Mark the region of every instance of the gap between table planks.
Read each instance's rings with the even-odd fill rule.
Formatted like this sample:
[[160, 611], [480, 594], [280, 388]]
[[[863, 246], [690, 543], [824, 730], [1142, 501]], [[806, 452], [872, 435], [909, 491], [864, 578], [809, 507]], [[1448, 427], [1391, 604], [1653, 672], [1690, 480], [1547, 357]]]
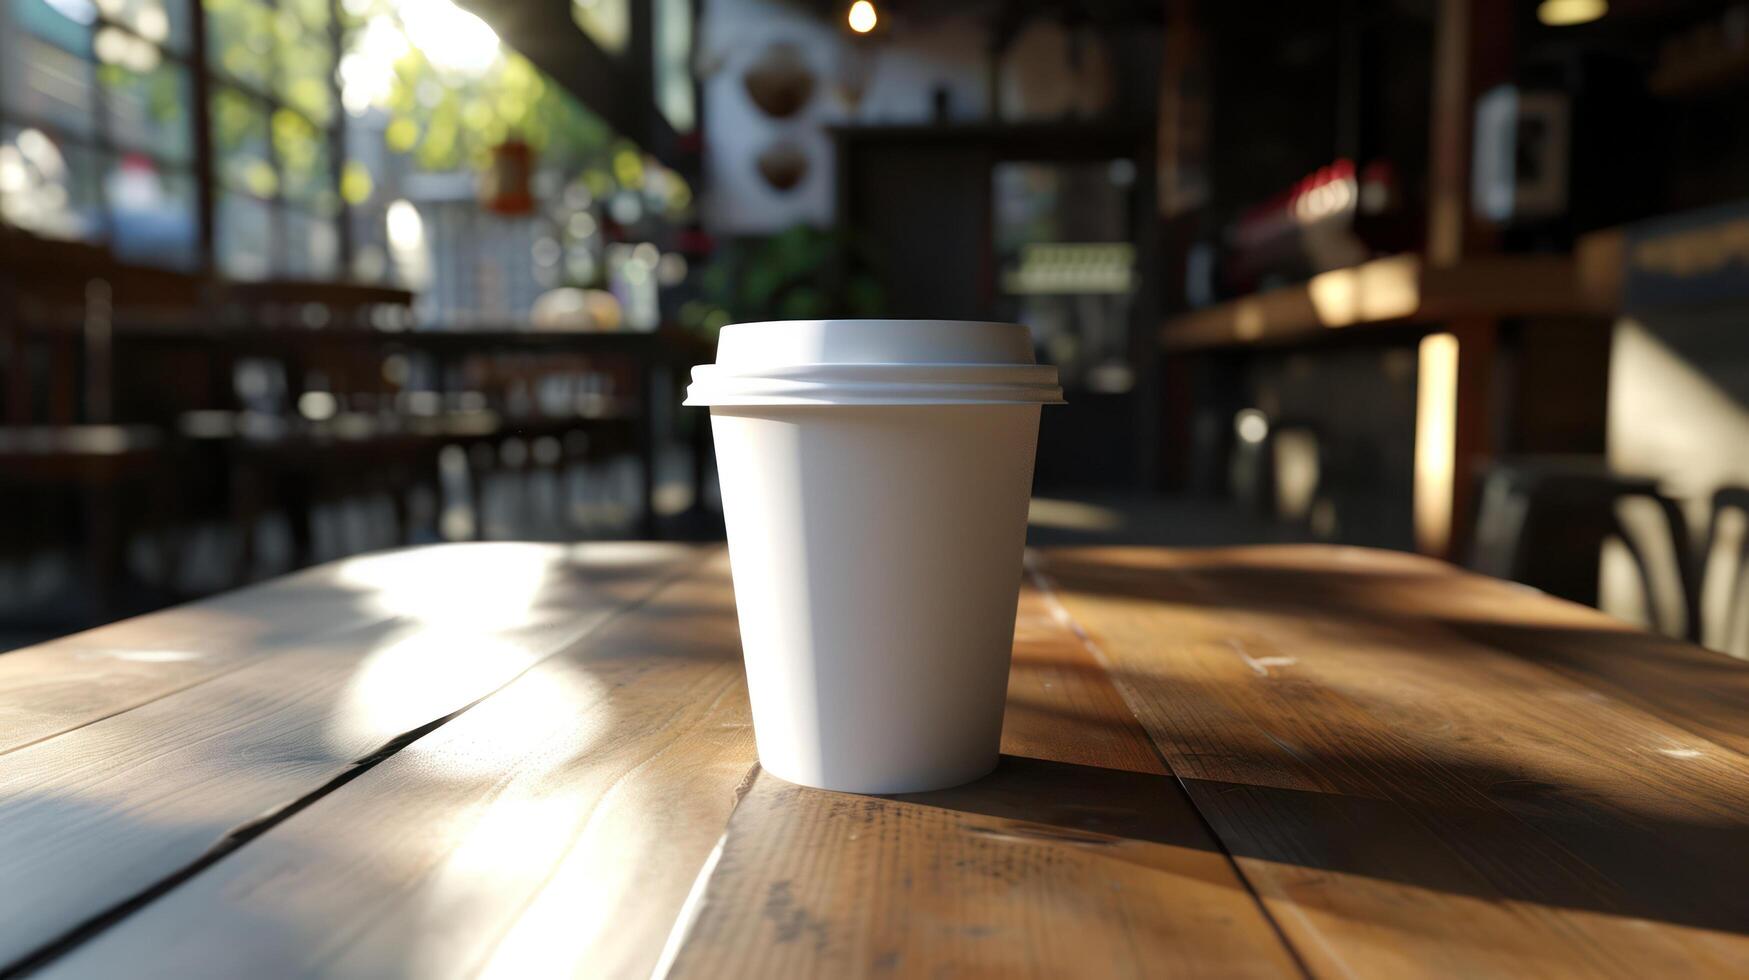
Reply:
[[1298, 976], [1299, 965], [1166, 769], [1142, 729], [1072, 631], [1052, 613], [1043, 594], [1029, 586], [1021, 594], [1001, 759], [994, 775], [955, 790], [891, 797], [872, 797], [804, 789], [761, 773], [729, 821], [720, 852], [679, 924], [668, 977], [779, 976]]
[[[596, 747], [563, 760], [505, 736], [544, 716], [532, 677], [560, 671], [553, 661], [354, 778], [51, 965], [57, 972], [105, 964], [137, 973], [165, 950], [182, 950], [197, 975], [208, 961], [205, 922], [251, 914], [229, 966], [290, 963], [513, 974], [532, 963], [607, 965], [642, 974], [668, 935], [671, 973], [951, 968], [1092, 974], [1123, 970], [1293, 973], [1297, 966], [1155, 754], [1156, 745], [1313, 973], [1410, 975], [1450, 972], [1728, 973], [1742, 970], [1744, 758], [1681, 717], [1683, 696], [1701, 702], [1706, 726], [1731, 731], [1737, 666], [1723, 662], [1712, 691], [1694, 688], [1692, 651], [1676, 672], [1652, 665], [1663, 646], [1574, 613], [1573, 607], [1407, 557], [1336, 549], [1216, 552], [1064, 551], [1045, 555], [1068, 619], [1045, 627], [1046, 599], [1024, 595], [1002, 770], [968, 789], [904, 798], [864, 798], [802, 790], [752, 772], [731, 633], [701, 644], [689, 619], [732, 625], [727, 588], [660, 611], [672, 633], [644, 663], [641, 618], [616, 621], [626, 648], [597, 669], [619, 679], [605, 699], [650, 712], [640, 681], [688, 692], [666, 717], [683, 731], [722, 733], [696, 767], [689, 737], [663, 742], [664, 725], [634, 733], [632, 750]], [[642, 852], [624, 842], [683, 837], [673, 860], [642, 876], [626, 871]], [[362, 827], [383, 828], [380, 861], [332, 851]], [[633, 893], [644, 911], [629, 922], [576, 916]], [[1592, 664], [1575, 635], [1609, 633], [1603, 666]], [[320, 937], [309, 944], [277, 932], [287, 921]], [[694, 902], [674, 921], [702, 865]], [[898, 858], [874, 853], [881, 832]], [[728, 688], [684, 679], [722, 675]]]
[[[128, 710], [262, 660], [265, 655], [419, 617], [370, 601], [363, 584], [347, 580], [381, 578], [432, 553], [426, 549], [400, 549], [329, 563], [207, 599], [113, 623], [0, 656], [0, 755]], [[556, 557], [561, 551], [553, 546], [510, 543], [447, 545], [442, 562], [452, 562], [459, 577], [480, 566], [541, 553]], [[619, 556], [629, 567], [672, 562], [677, 567], [696, 550], [683, 545], [643, 544], [589, 544], [572, 549], [572, 555]], [[602, 583], [612, 570], [603, 563], [594, 570]], [[449, 587], [448, 598], [465, 598]], [[443, 582], [432, 591], [445, 596]]]
[[[764, 950], [798, 972], [883, 973], [891, 942], [903, 945], [904, 972], [948, 968], [976, 974], [997, 965], [1038, 976], [1146, 974], [1162, 969], [1226, 975], [1296, 976], [1294, 959], [1167, 773], [1146, 737], [1072, 635], [1029, 588], [1022, 601], [1002, 768], [992, 779], [949, 793], [878, 799], [801, 789], [756, 772], [726, 562], [720, 555], [697, 576], [669, 585], [656, 597], [321, 799], [49, 966], [47, 976], [100, 974], [115, 970], [183, 977], [320, 971], [421, 976], [567, 974], [614, 976], [754, 972]], [[750, 928], [728, 942], [714, 924], [727, 894], [759, 893]], [[794, 944], [788, 916], [829, 931], [829, 942]], [[876, 868], [867, 867], [876, 822], [898, 848]], [[845, 840], [848, 860], [819, 863], [809, 841]], [[771, 875], [806, 871], [779, 889], [784, 909], [776, 909]], [[775, 850], [770, 866], [748, 867], [748, 855]], [[696, 907], [682, 908], [705, 868]]]
[[[393, 618], [382, 610], [358, 605], [356, 593], [337, 587], [332, 566], [320, 566], [262, 585], [252, 586], [195, 603], [124, 620], [0, 656], [0, 689], [8, 695], [0, 704], [0, 755], [122, 712], [257, 661], [263, 652], [368, 628]], [[318, 625], [306, 632], [287, 634], [276, 626], [277, 617], [288, 612]]]
[[49, 675], [30, 691], [56, 689], [55, 673], [85, 678], [90, 650], [178, 649], [197, 654], [193, 659], [135, 660], [141, 666], [93, 693], [87, 722], [63, 711], [55, 724], [66, 728], [0, 756], [0, 963], [17, 965], [229, 845], [235, 836], [341, 778], [395, 740], [460, 710], [649, 596], [699, 552], [674, 546], [482, 544], [393, 552], [346, 560], [260, 588], [148, 617], [133, 631], [126, 622], [38, 648], [13, 675]]
[[558, 975], [582, 968], [599, 975], [646, 975], [681, 902], [755, 763], [725, 556], [720, 551], [708, 563], [416, 741], [46, 968], [43, 975], [234, 976], [240, 973], [370, 975]]
[[[1444, 974], [1743, 975], [1749, 965], [1749, 763], [1724, 739], [1710, 741], [1702, 732], [1747, 729], [1737, 699], [1749, 666], [1687, 647], [1673, 665], [1658, 661], [1668, 643], [1615, 628], [1569, 604], [1417, 558], [1351, 549], [1239, 549], [1203, 552], [1098, 549], [1049, 552], [1043, 566], [1057, 593], [1201, 811], [1315, 974], [1408, 976]], [[1696, 685], [1693, 665], [1710, 656], [1714, 685]], [[1594, 633], [1609, 639], [1593, 653], [1575, 641]]]

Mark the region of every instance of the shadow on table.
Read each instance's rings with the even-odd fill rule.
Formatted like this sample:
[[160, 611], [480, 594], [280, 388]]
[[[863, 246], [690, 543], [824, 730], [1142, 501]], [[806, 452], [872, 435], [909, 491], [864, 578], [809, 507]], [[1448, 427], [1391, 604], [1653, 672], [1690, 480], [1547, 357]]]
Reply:
[[1174, 777], [1003, 754], [997, 769], [991, 775], [965, 786], [924, 793], [893, 795], [892, 799], [957, 811], [1044, 825], [1054, 829], [1063, 841], [1100, 845], [1118, 837], [1184, 847], [1209, 847], [1209, 835], [1196, 819], [1181, 819], [1191, 814], [1187, 807], [1160, 807], [1163, 797], [1183, 794]]
[[[1428, 769], [1439, 769], [1453, 782], [1488, 784], [1497, 798], [1470, 804], [1376, 797], [1357, 792], [1316, 791], [1207, 779], [1189, 779], [1004, 755], [998, 769], [983, 780], [955, 789], [891, 797], [899, 801], [1020, 822], [1023, 835], [1094, 848], [1127, 839], [1226, 853], [1243, 864], [1247, 859], [1386, 882], [1492, 902], [1510, 901], [1643, 919], [1749, 935], [1749, 903], [1741, 884], [1749, 877], [1749, 822], [1696, 822], [1589, 798], [1578, 788], [1520, 778], [1513, 773], [1451, 758], [1428, 760], [1353, 753], [1337, 757], [1307, 755], [1305, 764], [1337, 771], [1367, 770], [1383, 782], [1425, 780]], [[1353, 915], [1344, 886], [1294, 889], [1293, 902]], [[1198, 810], [1223, 827], [1216, 845]], [[1197, 805], [1161, 805], [1168, 797], [1187, 794]]]
[[[243, 896], [224, 892], [241, 866], [278, 887], [320, 889], [324, 885], [284, 870], [317, 866], [346, 876], [334, 889], [355, 901], [404, 886], [378, 877], [401, 838], [387, 827], [361, 826], [356, 833], [304, 833], [318, 816], [306, 813], [379, 764], [399, 757], [400, 784], [423, 788], [412, 799], [468, 801], [492, 788], [491, 799], [505, 798], [502, 770], [531, 758], [552, 767], [568, 762], [550, 748], [588, 712], [601, 731], [615, 730], [618, 688], [592, 675], [616, 667], [583, 642], [617, 617], [650, 601], [673, 570], [647, 558], [657, 547], [600, 545], [570, 553], [556, 566], [554, 545], [490, 544], [366, 556], [86, 635], [76, 648], [45, 651], [70, 662], [69, 681], [26, 689], [39, 706], [51, 696], [106, 696], [118, 709], [94, 718], [14, 713], [0, 750], [0, 915], [0, 977], [73, 955], [71, 975], [126, 975], [123, 967], [90, 968], [90, 955], [121, 965], [149, 956], [160, 973], [183, 975], [135, 918], [193, 928], [175, 917], [198, 909], [201, 935], [223, 939], [175, 948], [203, 963], [196, 975], [238, 975], [255, 966], [316, 963], [333, 931], [335, 901], [289, 902], [274, 914], [269, 888]], [[443, 953], [433, 921], [468, 921], [476, 868], [461, 861], [411, 914], [372, 929], [400, 933], [351, 955], [363, 975], [431, 975], [415, 955]], [[514, 832], [517, 818], [546, 829], [549, 807], [507, 805], [503, 817], [429, 860], [435, 866], [469, 843], [472, 858], [497, 846], [514, 858], [534, 835]], [[624, 582], [623, 594], [601, 603], [589, 631], [568, 620], [595, 591], [607, 595]], [[153, 668], [131, 702], [116, 662]], [[733, 637], [733, 615], [725, 599], [718, 608], [698, 607], [714, 628]], [[733, 670], [735, 647], [719, 644], [724, 671]], [[472, 720], [471, 738], [448, 726]]]
[[[1149, 794], [1187, 793], [1233, 857], [1353, 876], [1490, 901], [1516, 901], [1749, 935], [1749, 774], [1734, 747], [1749, 728], [1749, 665], [1613, 621], [1591, 610], [1534, 596], [1518, 585], [1456, 574], [1448, 565], [1415, 556], [1371, 551], [1267, 547], [1167, 553], [1118, 549], [1058, 549], [1039, 562], [1051, 588], [1097, 600], [1140, 600], [1229, 619], [1236, 634], [1261, 627], [1288, 653], [1288, 617], [1321, 635], [1319, 657], [1341, 657], [1340, 636], [1392, 644], [1418, 656], [1482, 658], [1507, 655], [1549, 670], [1548, 683], [1619, 711], [1643, 710], [1702, 746], [1602, 745], [1571, 706], [1549, 705], [1548, 731], [1490, 729], [1485, 719], [1458, 725], [1411, 684], [1395, 697], [1388, 683], [1345, 691], [1299, 675], [1269, 694], [1278, 709], [1325, 699], [1321, 744], [1344, 746], [1338, 753], [1299, 743], [1293, 726], [1270, 726], [1270, 710], [1236, 712], [1217, 731], [1169, 723], [1151, 734], [1185, 778], [1178, 780], [1133, 773], [1073, 776], [1060, 767], [1036, 786], [1024, 775], [1039, 763], [1018, 763], [1020, 775], [996, 773], [985, 794], [971, 787], [925, 803], [989, 813], [993, 797], [1004, 813], [1083, 829], [1088, 809], [1126, 812]], [[1223, 705], [1245, 697], [1227, 685], [1182, 674], [1154, 675], [1049, 662], [1033, 668], [1098, 672], [1133, 698], [1171, 689], [1163, 705]], [[1011, 705], [1090, 726], [1129, 728], [1134, 724], [1011, 696]], [[1303, 888], [1293, 892], [1298, 904], [1328, 902], [1341, 914], [1340, 889]], [[1189, 835], [1156, 827], [1117, 835], [1179, 843]], [[1078, 805], [1066, 812], [1050, 788], [1060, 782]]]

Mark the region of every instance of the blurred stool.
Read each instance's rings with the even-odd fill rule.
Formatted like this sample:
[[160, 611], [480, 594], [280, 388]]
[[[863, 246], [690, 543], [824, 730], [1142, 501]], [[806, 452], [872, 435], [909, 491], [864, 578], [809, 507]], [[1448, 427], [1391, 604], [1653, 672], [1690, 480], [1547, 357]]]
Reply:
[[1321, 494], [1326, 490], [1324, 474], [1323, 443], [1316, 428], [1304, 423], [1282, 423], [1272, 429], [1269, 440], [1275, 519], [1296, 526], [1308, 526], [1318, 537], [1331, 537], [1334, 532], [1333, 502]]
[[1332, 539], [1337, 532], [1335, 502], [1331, 499], [1325, 443], [1317, 427], [1310, 422], [1290, 419], [1272, 421], [1258, 409], [1244, 409], [1235, 418], [1235, 442], [1229, 464], [1229, 480], [1233, 495], [1245, 508], [1292, 528], [1307, 529], [1319, 539]]
[[1637, 577], [1636, 588], [1651, 627], [1667, 635], [1696, 638], [1699, 630], [1698, 599], [1689, 553], [1687, 524], [1675, 502], [1660, 493], [1654, 480], [1611, 474], [1601, 457], [1542, 457], [1499, 461], [1490, 467], [1483, 481], [1470, 566], [1479, 572], [1520, 582], [1549, 593], [1595, 607], [1599, 605], [1601, 556], [1613, 541], [1626, 551]]
[[1749, 657], [1749, 595], [1745, 595], [1745, 586], [1749, 586], [1749, 487], [1725, 487], [1716, 491], [1712, 498], [1708, 532], [1699, 561], [1701, 596], [1701, 642], [1712, 648], [1741, 657]]

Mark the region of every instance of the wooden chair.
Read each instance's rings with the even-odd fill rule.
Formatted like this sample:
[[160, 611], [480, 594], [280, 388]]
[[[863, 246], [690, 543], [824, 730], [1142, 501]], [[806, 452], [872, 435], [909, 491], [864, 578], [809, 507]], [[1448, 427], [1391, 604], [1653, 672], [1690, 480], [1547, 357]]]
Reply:
[[[1749, 598], [1744, 595], [1745, 585], [1749, 580], [1749, 487], [1723, 487], [1712, 496], [1707, 537], [1699, 562], [1702, 605], [1701, 640], [1708, 646], [1741, 657], [1749, 657]], [[1734, 543], [1724, 540], [1724, 521], [1732, 511], [1743, 515], [1744, 523]]]
[[[1484, 476], [1470, 565], [1476, 571], [1521, 582], [1552, 594], [1594, 606], [1599, 604], [1600, 555], [1607, 541], [1619, 540], [1626, 548], [1637, 574], [1637, 584], [1653, 627], [1668, 635], [1697, 638], [1699, 631], [1698, 593], [1686, 522], [1678, 505], [1660, 492], [1654, 480], [1611, 474], [1600, 458], [1546, 457], [1500, 461]], [[1659, 516], [1659, 527], [1651, 532], [1623, 520], [1620, 504], [1633, 500], [1650, 501]], [[1660, 584], [1672, 584], [1679, 598], [1674, 609], [1661, 596]]]
[[[12, 507], [38, 520], [10, 522], [35, 534], [7, 534], [14, 553], [62, 547], [71, 539], [83, 550], [83, 577], [70, 599], [68, 621], [80, 625], [129, 611], [123, 597], [126, 545], [131, 533], [160, 534], [167, 526], [176, 501], [170, 481], [175, 467], [163, 431], [154, 425], [114, 425], [112, 346], [115, 311], [120, 307], [153, 308], [193, 302], [200, 288], [193, 276], [121, 267], [104, 249], [83, 244], [48, 241], [0, 228], [0, 404], [4, 404], [4, 424], [0, 424], [0, 486]], [[174, 549], [163, 549], [169, 564], [174, 564]]]

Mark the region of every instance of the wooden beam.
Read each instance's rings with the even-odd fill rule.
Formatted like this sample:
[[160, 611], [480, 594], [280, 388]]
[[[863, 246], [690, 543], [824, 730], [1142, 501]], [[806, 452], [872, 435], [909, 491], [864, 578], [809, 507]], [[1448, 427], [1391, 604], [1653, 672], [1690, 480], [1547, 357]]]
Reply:
[[1440, 0], [1436, 26], [1429, 176], [1429, 199], [1427, 259], [1434, 266], [1454, 265], [1475, 252], [1488, 251], [1494, 236], [1491, 228], [1477, 221], [1471, 213], [1469, 187], [1473, 108], [1477, 94], [1511, 79], [1513, 53], [1512, 6], [1509, 0]]

